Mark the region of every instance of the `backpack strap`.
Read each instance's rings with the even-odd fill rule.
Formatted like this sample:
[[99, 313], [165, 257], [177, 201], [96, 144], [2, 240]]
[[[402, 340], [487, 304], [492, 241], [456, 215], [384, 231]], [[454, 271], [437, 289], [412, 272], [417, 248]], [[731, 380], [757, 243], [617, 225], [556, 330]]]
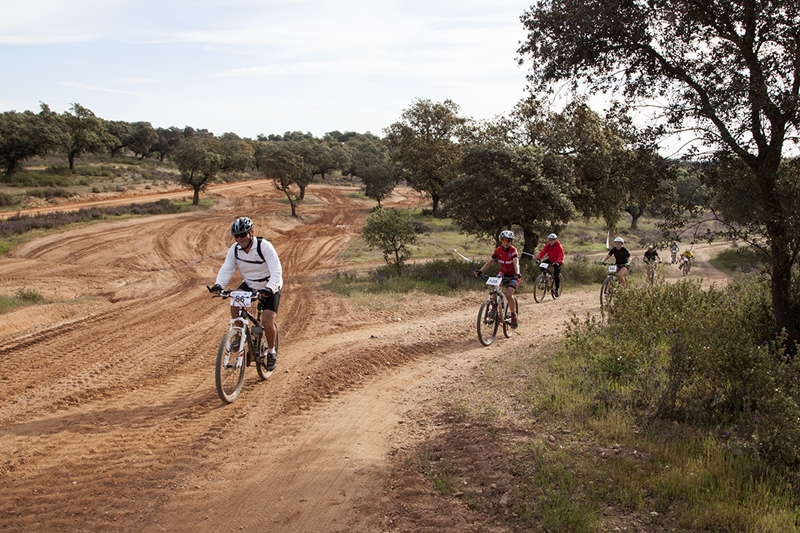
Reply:
[[[261, 248], [261, 244], [264, 238], [260, 236], [257, 236], [255, 246], [256, 246], [256, 250], [261, 260], [262, 261], [252, 261], [243, 259], [239, 259], [238, 254], [238, 250], [241, 246], [237, 244], [234, 250], [235, 259], [242, 262], [254, 264], [262, 264], [266, 263], [264, 255]], [[252, 280], [256, 282], [268, 282], [270, 278], [269, 276], [265, 278]]]
[[234, 249], [234, 253], [236, 261], [240, 261], [248, 263], [257, 264], [262, 264], [266, 262], [264, 255], [261, 249], [261, 242], [263, 241], [263, 237], [259, 236], [256, 239], [256, 250], [258, 254], [262, 261], [251, 261], [243, 259], [239, 259], [238, 252], [240, 245], [237, 244], [236, 248]]

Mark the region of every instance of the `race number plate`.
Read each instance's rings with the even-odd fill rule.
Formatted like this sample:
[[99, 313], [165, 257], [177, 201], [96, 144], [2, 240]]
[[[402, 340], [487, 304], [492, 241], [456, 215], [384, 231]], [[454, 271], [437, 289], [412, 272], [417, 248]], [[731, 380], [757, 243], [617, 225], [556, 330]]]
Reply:
[[616, 273], [617, 271], [617, 265], [609, 265], [608, 268], [608, 272], [611, 273]]
[[486, 282], [487, 286], [488, 285], [497, 287], [498, 285], [499, 287], [502, 282], [502, 276], [497, 276], [499, 277], [489, 277]]
[[231, 306], [240, 307], [249, 307], [251, 304], [251, 293], [247, 291], [232, 291], [230, 294], [230, 300]]
[[549, 267], [549, 263], [545, 262], [541, 262], [539, 265], [539, 267], [543, 269], [547, 269]]

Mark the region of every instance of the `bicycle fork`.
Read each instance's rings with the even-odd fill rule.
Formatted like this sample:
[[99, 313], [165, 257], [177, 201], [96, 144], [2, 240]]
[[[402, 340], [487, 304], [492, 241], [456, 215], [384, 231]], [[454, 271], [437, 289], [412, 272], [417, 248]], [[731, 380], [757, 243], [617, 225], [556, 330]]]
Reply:
[[[249, 341], [246, 334], [247, 328], [242, 317], [230, 318], [230, 331], [238, 331], [238, 347], [236, 348], [233, 347], [233, 339], [237, 338], [237, 335], [230, 335], [226, 349], [225, 366], [228, 367], [240, 368], [244, 363], [245, 347], [245, 343]], [[235, 350], [235, 355], [231, 352]]]

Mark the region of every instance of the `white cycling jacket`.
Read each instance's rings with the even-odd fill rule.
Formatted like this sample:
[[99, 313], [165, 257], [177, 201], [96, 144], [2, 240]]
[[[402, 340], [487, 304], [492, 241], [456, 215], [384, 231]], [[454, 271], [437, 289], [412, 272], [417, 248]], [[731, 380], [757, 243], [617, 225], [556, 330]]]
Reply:
[[[243, 277], [246, 284], [253, 290], [259, 290], [268, 286], [274, 293], [279, 292], [283, 285], [281, 264], [274, 246], [266, 239], [254, 237], [249, 253], [245, 253], [243, 249], [238, 243], [234, 243], [228, 250], [225, 260], [218, 273], [215, 283], [223, 287], [227, 285], [237, 268]], [[260, 244], [262, 255], [258, 253], [257, 248]]]

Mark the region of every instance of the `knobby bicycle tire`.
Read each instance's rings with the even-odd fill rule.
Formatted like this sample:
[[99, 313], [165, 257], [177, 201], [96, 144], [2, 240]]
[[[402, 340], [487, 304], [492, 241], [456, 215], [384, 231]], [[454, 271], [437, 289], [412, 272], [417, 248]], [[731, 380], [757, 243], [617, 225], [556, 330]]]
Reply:
[[[273, 374], [274, 370], [267, 370], [266, 365], [266, 356], [268, 349], [268, 344], [266, 340], [266, 334], [262, 332], [261, 345], [259, 349], [261, 357], [257, 358], [256, 367], [258, 376], [262, 380], [266, 380]], [[279, 335], [277, 322], [275, 322], [275, 346], [276, 356], [277, 358], [279, 343]]]
[[537, 303], [541, 303], [544, 299], [546, 295], [548, 288], [548, 282], [547, 277], [543, 272], [535, 279], [534, 290], [534, 298]]
[[489, 300], [487, 300], [480, 305], [477, 320], [477, 332], [479, 340], [483, 346], [489, 346], [494, 340], [496, 336], [499, 324], [499, 316], [498, 304]]
[[611, 285], [611, 277], [608, 275], [601, 285], [600, 302], [601, 308], [610, 305], [613, 295], [613, 291]]
[[[241, 391], [243, 386], [246, 366], [246, 361], [243, 355], [247, 344], [244, 339], [239, 339], [240, 352], [230, 354], [231, 342], [240, 337], [240, 330], [236, 329], [230, 329], [223, 337], [218, 350], [215, 367], [215, 381], [217, 392], [221, 400], [227, 403], [231, 403], [237, 398]], [[242, 355], [242, 357], [238, 357], [237, 353]]]

